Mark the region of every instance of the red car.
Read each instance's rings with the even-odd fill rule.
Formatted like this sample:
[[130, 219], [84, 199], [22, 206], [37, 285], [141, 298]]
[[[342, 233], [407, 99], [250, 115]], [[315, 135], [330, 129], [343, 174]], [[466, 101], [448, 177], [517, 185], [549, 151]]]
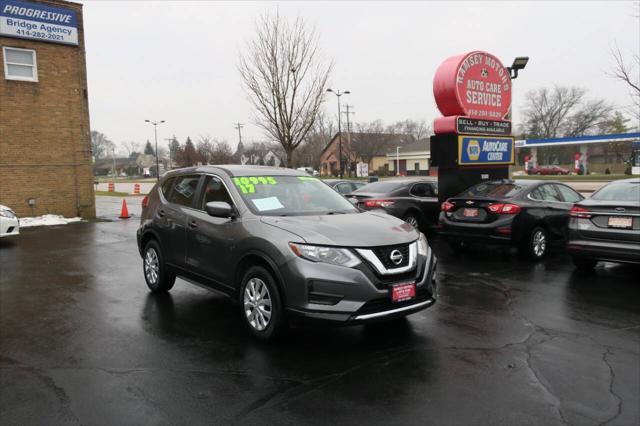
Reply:
[[531, 170], [530, 174], [537, 175], [567, 175], [571, 172], [568, 170], [554, 165], [552, 166], [539, 166], [535, 167]]

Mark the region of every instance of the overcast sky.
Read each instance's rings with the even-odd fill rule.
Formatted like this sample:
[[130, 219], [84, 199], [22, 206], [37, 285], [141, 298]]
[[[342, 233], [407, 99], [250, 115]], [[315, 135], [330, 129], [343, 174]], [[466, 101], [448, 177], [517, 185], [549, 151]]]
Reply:
[[[254, 36], [254, 19], [263, 12], [279, 10], [282, 15], [289, 17], [301, 16], [317, 26], [324, 56], [335, 61], [330, 87], [353, 92], [342, 98], [355, 107], [354, 121], [383, 120], [386, 124], [405, 119], [425, 119], [430, 123], [439, 115], [432, 94], [432, 79], [437, 66], [447, 57], [473, 50], [484, 50], [498, 56], [507, 67], [515, 56], [530, 56], [530, 63], [514, 83], [514, 118], [517, 123], [525, 91], [555, 84], [587, 87], [590, 96], [604, 98], [620, 106], [629, 105], [628, 91], [623, 84], [607, 76], [613, 64], [609, 49], [616, 42], [627, 56], [640, 51], [640, 30], [637, 1], [457, 2], [269, 2], [103, 1], [84, 1], [84, 14], [91, 127], [104, 133], [114, 142], [131, 141], [143, 142], [154, 137], [152, 129], [144, 120], [167, 120], [159, 129], [159, 143], [174, 134], [183, 142], [188, 135], [194, 140], [205, 134], [228, 140], [233, 147], [238, 143], [234, 122], [244, 122], [243, 140], [260, 140], [264, 137], [251, 121], [252, 112], [236, 68], [238, 57], [246, 41]], [[328, 113], [336, 115], [335, 97], [331, 95], [323, 107]]]

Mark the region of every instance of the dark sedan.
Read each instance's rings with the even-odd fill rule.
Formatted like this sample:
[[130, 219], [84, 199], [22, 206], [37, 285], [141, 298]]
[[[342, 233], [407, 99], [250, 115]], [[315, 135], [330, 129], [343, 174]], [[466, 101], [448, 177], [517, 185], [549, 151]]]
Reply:
[[331, 187], [341, 194], [345, 195], [357, 190], [367, 184], [366, 182], [354, 180], [336, 179], [326, 179], [322, 181]]
[[634, 178], [611, 182], [593, 194], [590, 198], [577, 203], [572, 209], [570, 214], [568, 251], [572, 256], [575, 265], [580, 269], [592, 269], [599, 260], [626, 263], [640, 263], [640, 178]]
[[392, 215], [402, 219], [416, 228], [425, 231], [438, 225], [439, 205], [437, 197], [437, 179], [416, 178], [411, 179], [386, 180], [371, 183], [348, 195], [347, 197], [355, 200], [357, 206], [362, 210], [382, 209]]
[[440, 221], [442, 233], [450, 242], [455, 251], [472, 242], [496, 243], [516, 246], [522, 254], [534, 259], [540, 259], [547, 254], [550, 244], [564, 244], [566, 240], [569, 213], [575, 202], [581, 201], [584, 197], [568, 186], [558, 182], [526, 180], [503, 180], [485, 182], [475, 185], [457, 196], [446, 200], [441, 207]]

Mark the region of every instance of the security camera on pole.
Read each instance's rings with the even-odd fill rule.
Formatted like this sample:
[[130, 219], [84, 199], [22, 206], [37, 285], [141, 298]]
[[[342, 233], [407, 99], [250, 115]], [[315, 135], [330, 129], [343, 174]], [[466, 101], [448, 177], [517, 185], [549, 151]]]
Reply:
[[498, 58], [486, 52], [474, 51], [446, 59], [437, 69], [433, 83], [433, 91], [437, 106], [443, 116], [434, 120], [434, 134], [431, 138], [432, 165], [438, 167], [438, 188], [439, 200], [443, 201], [458, 194], [468, 188], [483, 181], [509, 178], [509, 166], [515, 163], [515, 152], [514, 139], [511, 135], [511, 124], [510, 117], [512, 80], [516, 78], [519, 70], [524, 68], [529, 58], [516, 58], [512, 67], [504, 67]]

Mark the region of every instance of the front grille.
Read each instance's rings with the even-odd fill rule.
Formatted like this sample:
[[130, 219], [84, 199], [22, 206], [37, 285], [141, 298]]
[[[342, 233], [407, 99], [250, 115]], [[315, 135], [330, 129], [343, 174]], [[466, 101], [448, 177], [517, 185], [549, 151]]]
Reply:
[[[403, 267], [409, 265], [409, 244], [403, 244], [405, 245], [387, 246], [373, 248], [372, 250], [375, 255], [385, 268], [389, 269], [393, 269]], [[393, 262], [390, 258], [391, 253], [395, 250], [398, 250], [402, 255], [402, 261], [397, 264]]]

